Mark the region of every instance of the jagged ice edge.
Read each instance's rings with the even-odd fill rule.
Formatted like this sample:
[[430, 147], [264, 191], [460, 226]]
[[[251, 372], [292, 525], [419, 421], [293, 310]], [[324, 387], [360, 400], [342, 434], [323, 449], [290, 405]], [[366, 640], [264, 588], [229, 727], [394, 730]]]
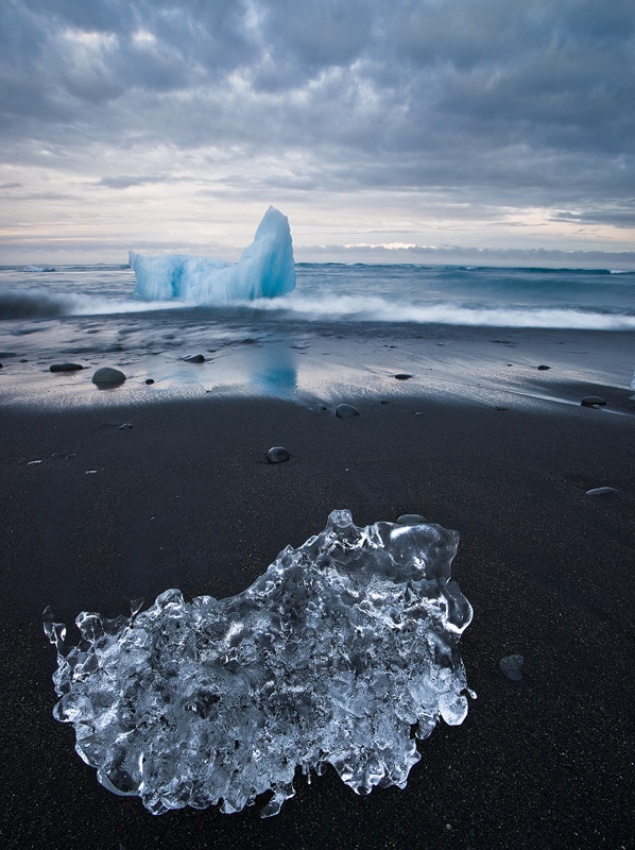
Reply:
[[273, 792], [261, 815], [273, 816], [294, 793], [293, 780], [298, 765], [309, 780], [311, 767], [320, 775], [329, 763], [352, 790], [365, 795], [375, 786], [405, 786], [410, 769], [420, 758], [414, 738], [428, 738], [440, 718], [457, 726], [467, 715], [467, 681], [457, 644], [474, 611], [449, 574], [459, 535], [434, 524], [405, 526], [382, 522], [363, 528], [355, 526], [348, 510], [331, 512], [326, 529], [296, 549], [287, 546], [262, 576], [240, 595], [221, 600], [203, 595], [186, 604], [179, 590], [167, 590], [144, 612], [141, 599], [132, 604], [131, 616], [108, 619], [97, 613], [82, 612], [75, 620], [83, 639], [69, 651], [65, 645], [66, 626], [55, 622], [50, 607], [44, 613], [44, 630], [57, 649], [58, 668], [53, 679], [59, 700], [54, 709], [55, 718], [75, 726], [77, 754], [96, 769], [99, 782], [117, 795], [138, 795], [151, 813], [159, 814], [188, 805], [198, 809], [219, 803], [224, 813], [239, 811], [266, 791]]

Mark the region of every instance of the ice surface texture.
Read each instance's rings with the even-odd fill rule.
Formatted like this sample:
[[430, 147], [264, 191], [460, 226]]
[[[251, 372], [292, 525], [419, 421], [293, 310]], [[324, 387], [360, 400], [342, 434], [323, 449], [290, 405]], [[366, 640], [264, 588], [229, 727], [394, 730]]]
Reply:
[[64, 625], [53, 623], [50, 608], [45, 613], [45, 631], [58, 650], [58, 668], [53, 678], [58, 697], [53, 716], [75, 726], [77, 753], [96, 769], [100, 783], [117, 794], [138, 795], [154, 815], [188, 805], [198, 809], [220, 803], [225, 814], [241, 810], [263, 792], [273, 792], [261, 814], [274, 815], [291, 795], [297, 766], [310, 778], [311, 767], [320, 775], [330, 763], [344, 782], [359, 794], [369, 793], [375, 785], [405, 787], [410, 768], [420, 759], [415, 739], [429, 736], [440, 717], [453, 726], [461, 723], [467, 714], [466, 675], [458, 650], [459, 637], [472, 620], [472, 607], [449, 574], [459, 535], [434, 524], [406, 526], [383, 522], [363, 528], [355, 526], [348, 510], [337, 510], [330, 515], [326, 529], [296, 549], [288, 546], [250, 588], [231, 598], [198, 597], [186, 604], [179, 590], [166, 590], [148, 610], [112, 620], [95, 613], [81, 613], [76, 620], [83, 639], [66, 654]]
[[214, 258], [202, 258], [176, 254], [148, 257], [129, 252], [129, 262], [136, 275], [135, 297], [146, 301], [178, 299], [198, 305], [220, 305], [242, 300], [251, 300], [262, 297], [270, 298], [290, 292], [295, 288], [295, 270], [292, 243], [288, 219], [274, 207], [269, 207], [256, 232], [254, 240], [244, 251], [237, 264]]

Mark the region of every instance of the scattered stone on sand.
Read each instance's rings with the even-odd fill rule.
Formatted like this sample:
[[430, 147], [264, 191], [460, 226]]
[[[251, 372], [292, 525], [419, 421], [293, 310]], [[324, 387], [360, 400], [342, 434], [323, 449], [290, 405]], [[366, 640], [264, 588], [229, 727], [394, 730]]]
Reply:
[[523, 656], [519, 654], [512, 654], [502, 658], [499, 663], [499, 667], [501, 671], [509, 680], [517, 682], [521, 681], [523, 677], [522, 669], [524, 665], [525, 660]]
[[380, 400], [380, 404], [385, 405], [390, 404], [390, 401], [386, 400]]
[[503, 405], [497, 405], [496, 408], [496, 410], [501, 411], [507, 411], [508, 409], [508, 407]]
[[586, 491], [585, 496], [593, 497], [607, 496], [616, 495], [619, 491], [615, 488], [608, 486], [601, 486], [603, 487], [593, 488]]
[[190, 363], [202, 363], [206, 362], [206, 357], [202, 354], [196, 354], [184, 358], [184, 361]]
[[537, 370], [542, 371], [550, 370], [551, 367], [547, 365], [543, 364], [537, 366]]
[[127, 379], [124, 373], [117, 369], [112, 367], [100, 367], [94, 374], [92, 378], [93, 383], [99, 386], [115, 386], [123, 383]]
[[597, 396], [586, 396], [581, 399], [581, 406], [588, 407], [598, 407], [606, 405], [607, 403], [605, 399], [601, 397]]
[[285, 462], [290, 460], [290, 454], [284, 447], [280, 446], [276, 446], [269, 449], [267, 453], [267, 458], [268, 462], [273, 464]]
[[66, 363], [57, 363], [51, 364], [49, 368], [50, 372], [55, 373], [60, 373], [76, 371], [83, 370], [84, 367], [82, 365], [75, 363], [70, 362]]
[[399, 373], [394, 375], [395, 379], [400, 380], [407, 380], [413, 377], [413, 375], [406, 373]]
[[335, 414], [338, 418], [349, 418], [354, 417], [359, 415], [359, 411], [354, 407], [350, 405], [346, 404], [341, 404], [336, 407]]
[[397, 524], [406, 525], [415, 525], [422, 524], [426, 522], [425, 518], [419, 514], [404, 514], [399, 516], [396, 520]]
[[133, 427], [132, 423], [124, 423], [119, 426], [118, 427], [119, 430], [129, 430], [133, 428]]
[[154, 379], [152, 378], [148, 378], [145, 380], [145, 384], [147, 385], [151, 385], [155, 383]]

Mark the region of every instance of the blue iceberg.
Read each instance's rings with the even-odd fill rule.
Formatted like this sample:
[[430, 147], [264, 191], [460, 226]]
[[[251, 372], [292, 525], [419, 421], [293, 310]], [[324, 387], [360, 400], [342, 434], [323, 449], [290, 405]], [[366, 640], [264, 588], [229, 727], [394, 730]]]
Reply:
[[212, 257], [201, 258], [182, 254], [169, 254], [151, 257], [129, 252], [129, 263], [136, 276], [135, 297], [145, 301], [181, 300], [195, 305], [222, 305], [237, 301], [271, 298], [291, 292], [296, 283], [292, 241], [288, 218], [271, 205], [259, 225], [252, 243], [244, 250], [238, 264]]
[[405, 786], [410, 769], [420, 758], [415, 739], [427, 739], [440, 719], [451, 725], [461, 724], [467, 713], [467, 681], [457, 643], [472, 618], [472, 607], [450, 575], [459, 535], [434, 524], [400, 525], [384, 522], [362, 528], [355, 525], [349, 510], [332, 511], [326, 528], [296, 549], [288, 546], [251, 587], [227, 600], [202, 595], [188, 604], [176, 588], [162, 593], [150, 608], [141, 612], [141, 601], [134, 602], [131, 617], [110, 618], [83, 611], [75, 620], [83, 639], [74, 648], [65, 647], [66, 627], [45, 610], [45, 632], [57, 648], [58, 668], [53, 677], [59, 700], [53, 713], [58, 720], [75, 726], [77, 754], [96, 769], [99, 782], [116, 794], [138, 796], [153, 815], [188, 806], [198, 809], [217, 804], [225, 814], [239, 811], [267, 791], [270, 796], [261, 815], [274, 816], [292, 793], [296, 771], [322, 773], [329, 764], [357, 794], [368, 794], [374, 787]]

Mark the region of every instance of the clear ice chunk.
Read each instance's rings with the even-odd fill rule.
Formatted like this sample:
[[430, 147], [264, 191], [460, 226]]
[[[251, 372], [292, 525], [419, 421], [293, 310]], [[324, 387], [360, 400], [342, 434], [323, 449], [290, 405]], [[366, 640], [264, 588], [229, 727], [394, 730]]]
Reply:
[[168, 254], [151, 257], [129, 251], [129, 263], [136, 276], [135, 298], [147, 301], [181, 300], [187, 303], [199, 305], [223, 305], [235, 301], [271, 298], [291, 292], [295, 288], [296, 280], [292, 241], [288, 219], [274, 207], [269, 207], [258, 227], [253, 241], [244, 251], [238, 263], [231, 263], [218, 258], [208, 257], [203, 258], [180, 254]]
[[460, 725], [467, 714], [466, 675], [458, 649], [459, 637], [472, 620], [472, 607], [450, 575], [459, 535], [432, 523], [406, 526], [383, 522], [357, 528], [348, 510], [332, 511], [325, 529], [298, 548], [286, 547], [263, 575], [241, 594], [221, 600], [205, 595], [186, 603], [179, 589], [166, 590], [147, 611], [134, 601], [131, 616], [112, 619], [84, 611], [75, 619], [82, 641], [67, 651], [63, 624], [55, 623], [51, 609], [45, 610], [45, 632], [57, 649], [58, 666], [53, 679], [58, 697], [53, 716], [75, 727], [77, 754], [97, 771], [98, 781], [117, 795], [137, 795], [153, 815], [190, 805], [196, 809], [219, 804], [223, 813], [238, 812], [266, 791], [270, 794], [261, 815], [273, 816], [294, 793], [293, 782], [298, 767], [309, 779], [311, 768], [320, 776], [329, 763], [357, 794], [368, 794], [375, 786], [404, 788], [411, 768], [420, 758], [415, 741], [429, 736], [440, 718], [450, 725]]

